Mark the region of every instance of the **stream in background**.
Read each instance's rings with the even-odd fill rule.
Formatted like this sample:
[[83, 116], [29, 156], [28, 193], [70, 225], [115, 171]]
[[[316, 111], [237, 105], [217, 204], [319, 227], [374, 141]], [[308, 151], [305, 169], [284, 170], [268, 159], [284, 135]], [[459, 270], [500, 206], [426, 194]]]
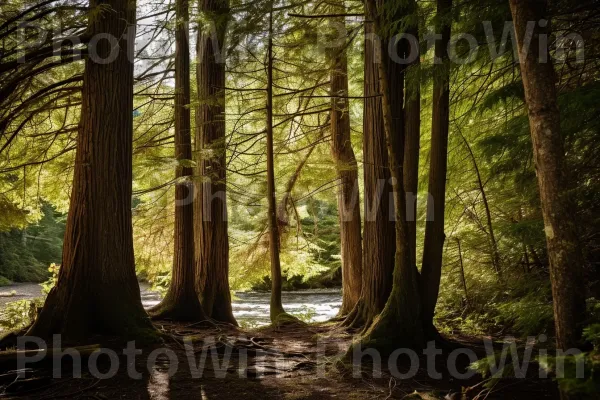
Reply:
[[[341, 305], [341, 291], [337, 289], [309, 289], [282, 293], [283, 305], [287, 312], [295, 315], [306, 321], [315, 322], [321, 322], [335, 317]], [[269, 292], [237, 292], [233, 301], [233, 313], [240, 325], [251, 327], [269, 324]], [[27, 300], [42, 296], [41, 287], [35, 283], [19, 283], [0, 288], [0, 314], [2, 314], [5, 304], [20, 300]], [[151, 307], [159, 302], [161, 298], [160, 294], [151, 290], [149, 285], [141, 282], [140, 287], [142, 302], [145, 308]]]

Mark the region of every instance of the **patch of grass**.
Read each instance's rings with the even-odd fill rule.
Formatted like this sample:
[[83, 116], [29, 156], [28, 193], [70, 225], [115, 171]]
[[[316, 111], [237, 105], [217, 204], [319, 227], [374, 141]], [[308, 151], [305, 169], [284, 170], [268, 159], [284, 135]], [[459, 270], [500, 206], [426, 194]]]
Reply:
[[13, 282], [7, 278], [3, 276], [0, 275], [0, 287], [5, 286], [11, 285]]

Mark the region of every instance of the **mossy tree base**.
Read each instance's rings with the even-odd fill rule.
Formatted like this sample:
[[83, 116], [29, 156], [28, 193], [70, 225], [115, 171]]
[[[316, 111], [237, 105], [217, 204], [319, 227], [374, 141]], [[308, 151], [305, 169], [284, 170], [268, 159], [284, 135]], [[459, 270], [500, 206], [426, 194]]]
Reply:
[[383, 356], [388, 356], [398, 349], [407, 348], [414, 350], [420, 350], [424, 348], [426, 341], [422, 331], [419, 327], [413, 326], [407, 329], [400, 329], [401, 325], [393, 321], [390, 321], [389, 317], [382, 315], [375, 319], [372, 325], [363, 336], [352, 344], [342, 358], [342, 362], [349, 363], [353, 362], [355, 352], [363, 352], [367, 349], [374, 349]]
[[296, 317], [286, 312], [282, 309], [279, 310], [272, 310], [270, 317], [272, 325], [276, 327], [280, 327], [292, 325], [305, 325], [307, 324]]
[[423, 323], [417, 277], [413, 268], [402, 268], [403, 257], [401, 252], [396, 252], [396, 267], [394, 273], [394, 285], [384, 309], [373, 321], [359, 340], [353, 343], [344, 358], [350, 361], [356, 349], [372, 348], [384, 355], [388, 355], [400, 348], [408, 348], [416, 350], [420, 350], [424, 348], [427, 338]]
[[270, 314], [271, 320], [271, 324], [274, 326], [279, 327], [287, 325], [306, 325], [306, 323], [302, 321], [290, 314], [285, 311], [282, 306], [278, 306], [271, 304], [271, 310]]

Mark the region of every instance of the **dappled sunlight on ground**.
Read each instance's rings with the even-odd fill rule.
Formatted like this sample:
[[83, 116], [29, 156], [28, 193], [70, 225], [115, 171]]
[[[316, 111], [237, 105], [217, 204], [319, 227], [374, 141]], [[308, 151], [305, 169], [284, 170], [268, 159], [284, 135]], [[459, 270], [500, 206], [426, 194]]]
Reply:
[[[385, 358], [378, 376], [370, 355], [362, 357], [363, 365], [340, 364], [340, 357], [349, 347], [354, 337], [334, 323], [316, 324], [295, 324], [278, 327], [269, 326], [251, 330], [239, 329], [230, 325], [209, 323], [177, 324], [158, 320], [155, 325], [162, 333], [165, 342], [153, 346], [133, 349], [139, 352], [133, 360], [117, 345], [107, 346], [120, 356], [112, 359], [102, 356], [97, 359], [98, 369], [104, 373], [110, 370], [116, 359], [119, 363], [114, 375], [108, 379], [97, 379], [85, 359], [82, 378], [72, 378], [72, 369], [70, 365], [63, 366], [62, 379], [52, 379], [52, 370], [40, 368], [30, 372], [16, 384], [5, 381], [0, 383], [0, 391], [5, 390], [5, 398], [47, 400], [58, 398], [107, 400], [120, 399], [176, 400], [301, 399], [313, 400], [338, 399], [403, 399], [417, 391], [421, 399], [442, 399], [449, 394], [457, 394], [468, 389], [477, 394], [484, 390], [480, 376], [464, 379], [453, 379], [447, 368], [448, 355], [436, 357], [434, 367], [441, 374], [439, 378], [430, 377], [426, 358], [420, 354], [415, 374], [405, 378], [399, 378], [391, 372], [392, 366], [403, 375], [412, 369], [411, 359], [400, 357], [391, 367]], [[526, 379], [506, 380], [485, 397], [489, 399], [553, 399], [556, 394], [552, 380], [539, 380], [533, 376]], [[480, 354], [482, 348], [480, 342], [458, 343]], [[463, 362], [460, 367], [462, 372], [467, 364]], [[130, 371], [135, 371], [139, 375], [133, 376]]]
[[169, 384], [170, 378], [168, 372], [162, 370], [158, 367], [154, 367], [151, 374], [150, 378], [148, 382], [148, 393], [151, 400], [169, 400]]

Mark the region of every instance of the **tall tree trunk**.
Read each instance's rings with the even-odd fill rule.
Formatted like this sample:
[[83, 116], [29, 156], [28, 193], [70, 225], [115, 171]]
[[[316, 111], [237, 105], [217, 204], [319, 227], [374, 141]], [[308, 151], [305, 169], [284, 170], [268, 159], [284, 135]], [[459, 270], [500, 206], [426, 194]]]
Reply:
[[[431, 143], [428, 191], [429, 195], [427, 208], [434, 211], [432, 218], [428, 215], [425, 232], [421, 278], [421, 289], [423, 308], [423, 321], [427, 334], [434, 333], [433, 320], [434, 312], [438, 298], [442, 267], [443, 246], [445, 241], [444, 226], [445, 197], [449, 124], [449, 75], [450, 69], [447, 50], [450, 37], [451, 25], [449, 18], [452, 5], [451, 0], [437, 0], [438, 31], [442, 36], [435, 45], [436, 68], [438, 72], [434, 76]], [[433, 204], [429, 204], [430, 200]]]
[[[410, 262], [411, 254], [406, 216], [406, 195], [403, 181], [404, 123], [401, 113], [399, 119], [395, 116], [394, 109], [390, 94], [403, 91], [403, 73], [390, 74], [399, 63], [391, 63], [389, 56], [380, 49], [378, 64], [385, 137], [390, 161], [390, 169], [393, 180], [393, 192], [395, 219], [395, 260], [392, 291], [382, 312], [367, 331], [362, 340], [363, 346], [374, 347], [388, 353], [399, 347], [422, 348], [423, 342], [423, 327], [421, 319], [421, 308], [417, 270]], [[369, 0], [366, 5], [368, 20], [372, 20], [376, 34], [387, 31], [388, 27], [383, 11], [383, 4], [376, 6], [376, 0]], [[401, 110], [402, 102], [395, 106]]]
[[271, 0], [269, 15], [269, 24], [267, 54], [267, 86], [266, 91], [267, 95], [266, 108], [266, 135], [267, 173], [267, 186], [269, 237], [269, 247], [271, 266], [271, 277], [270, 318], [273, 324], [278, 324], [295, 318], [287, 314], [283, 308], [282, 299], [282, 275], [280, 259], [280, 242], [277, 218], [277, 206], [274, 165], [273, 98], [273, 3]]
[[[376, 316], [383, 310], [392, 288], [392, 277], [394, 268], [395, 224], [390, 213], [390, 199], [391, 189], [388, 155], [385, 138], [378, 67], [375, 58], [374, 27], [372, 23], [366, 23], [364, 28], [365, 32], [364, 55], [364, 96], [363, 137], [364, 181], [364, 208], [362, 293], [357, 305], [344, 321], [344, 325], [353, 328], [368, 327]], [[369, 1], [365, 6], [365, 14], [370, 16], [368, 8], [373, 6]]]
[[135, 34], [135, 1], [90, 0], [91, 10], [97, 10], [99, 6], [110, 7], [110, 11], [95, 14], [88, 22], [88, 34], [93, 35], [103, 33], [117, 38], [120, 44], [116, 47], [106, 40], [99, 41], [96, 46], [98, 58], [107, 59], [116, 51], [116, 57], [111, 63], [97, 63], [90, 58], [86, 59], [82, 97], [81, 119], [79, 127], [73, 184], [64, 242], [62, 263], [57, 284], [50, 292], [41, 313], [27, 334], [45, 337], [55, 334], [63, 334], [63, 340], [80, 341], [88, 339], [94, 334], [118, 336], [129, 339], [152, 339], [156, 334], [142, 306], [139, 288], [135, 273], [131, 216], [132, 180], [132, 167], [133, 53]]
[[[213, 41], [212, 26], [203, 26], [198, 30], [197, 53], [198, 60], [196, 73], [199, 102], [196, 111], [196, 144], [197, 156], [201, 160], [198, 164], [198, 181], [199, 193], [195, 200], [195, 243], [196, 247], [197, 291], [206, 315], [216, 320], [237, 325], [232, 312], [231, 297], [228, 278], [229, 270], [229, 249], [226, 192], [225, 106], [225, 60]], [[209, 18], [209, 24], [214, 24], [218, 44], [223, 47], [229, 14], [229, 5], [227, 0], [199, 0], [200, 11]]]
[[[361, 223], [358, 180], [358, 168], [351, 141], [351, 137], [348, 94], [348, 70], [346, 48], [347, 44], [345, 40], [339, 47], [333, 49], [332, 66], [330, 77], [331, 84], [331, 150], [333, 159], [336, 165], [337, 176], [340, 184], [337, 194], [338, 211], [340, 227], [340, 240], [342, 267], [342, 303], [339, 313], [343, 316], [349, 314], [359, 301], [362, 285], [362, 254]], [[345, 8], [342, 4], [333, 8], [334, 13], [345, 14]], [[334, 19], [335, 23], [344, 26], [344, 17]]]
[[[194, 238], [193, 203], [193, 186], [190, 179], [193, 173], [191, 166], [178, 166], [176, 173], [177, 183], [175, 190], [174, 254], [172, 270], [172, 280], [166, 295], [162, 302], [152, 309], [149, 313], [155, 318], [165, 318], [190, 321], [206, 319], [195, 289]], [[190, 81], [189, 36], [188, 28], [189, 20], [189, 5], [188, 0], [176, 0], [176, 21], [175, 86], [175, 103], [174, 107], [175, 121], [175, 157], [179, 160], [191, 160], [192, 156], [191, 140], [190, 101]]]
[[[407, 51], [407, 56], [416, 57], [414, 61], [407, 68], [405, 74], [405, 108], [404, 112], [405, 118], [404, 161], [404, 189], [406, 193], [407, 205], [407, 234], [411, 252], [411, 265], [416, 266], [416, 251], [417, 231], [416, 220], [419, 166], [420, 132], [421, 123], [420, 116], [421, 110], [420, 103], [421, 99], [420, 92], [420, 50], [417, 42], [410, 42]], [[414, 25], [407, 29], [407, 33], [412, 35], [418, 39], [418, 26]], [[416, 2], [412, 1], [408, 12], [417, 13]]]
[[[547, 48], [540, 48], [539, 36], [548, 34], [547, 29], [539, 26], [538, 21], [547, 19], [547, 2], [543, 0], [509, 0], [516, 33], [521, 73], [529, 118], [534, 158], [536, 169], [549, 258], [555, 321], [557, 347], [563, 349], [575, 347], [579, 344], [581, 337], [581, 324], [585, 310], [585, 291], [582, 280], [583, 257], [580, 250], [572, 215], [574, 210], [568, 197], [568, 183], [565, 175], [564, 147], [560, 132], [560, 122], [555, 85], [555, 73]], [[527, 27], [529, 21], [535, 22], [534, 32], [528, 32]], [[530, 40], [530, 46], [524, 46]]]

